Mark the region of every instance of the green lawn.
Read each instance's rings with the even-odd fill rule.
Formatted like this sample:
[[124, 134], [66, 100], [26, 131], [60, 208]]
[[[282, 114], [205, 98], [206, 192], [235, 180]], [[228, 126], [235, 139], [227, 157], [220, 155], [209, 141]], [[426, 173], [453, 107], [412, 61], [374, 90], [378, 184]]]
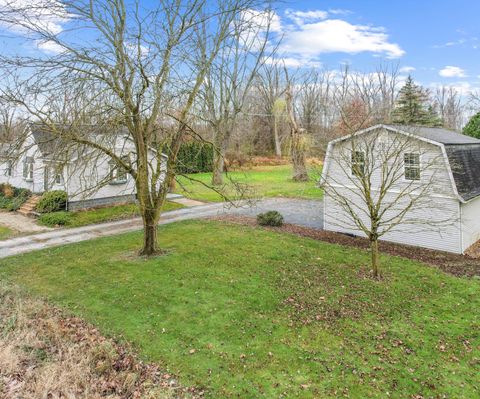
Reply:
[[204, 221], [188, 221], [160, 227], [161, 244], [169, 251], [168, 255], [148, 260], [135, 258], [132, 253], [140, 247], [141, 233], [134, 233], [75, 244], [0, 260], [0, 277], [21, 285], [35, 294], [43, 296], [97, 325], [103, 333], [120, 336], [131, 342], [146, 360], [159, 362], [168, 372], [178, 375], [182, 384], [206, 387], [207, 398], [318, 398], [347, 396], [355, 398], [397, 398], [430, 397], [471, 398], [479, 396], [480, 347], [480, 281], [456, 278], [417, 262], [388, 256], [381, 256], [386, 276], [384, 281], [376, 282], [364, 276], [369, 257], [367, 252], [280, 233]]
[[[319, 176], [319, 167], [311, 169], [310, 181], [306, 182], [296, 182], [291, 179], [292, 173], [291, 166], [286, 165], [284, 166], [272, 166], [256, 167], [251, 170], [234, 171], [227, 174], [225, 180], [225, 185], [222, 189], [227, 195], [238, 196], [238, 193], [233, 182], [241, 183], [248, 186], [252, 191], [248, 196], [257, 197], [277, 197], [281, 196], [286, 197], [309, 198], [317, 199], [322, 197], [322, 191], [316, 186]], [[202, 173], [190, 175], [193, 179], [199, 180], [201, 182], [194, 182], [185, 177], [180, 177], [177, 186], [177, 192], [187, 197], [203, 201], [207, 201], [218, 202], [223, 200], [221, 195], [202, 185], [202, 183], [210, 185], [211, 179], [211, 173]]]
[[4, 226], [0, 225], [0, 240], [4, 240], [13, 237], [15, 234], [16, 233], [12, 230]]
[[[122, 204], [124, 205], [119, 205], [101, 208], [70, 212], [61, 212], [64, 216], [66, 221], [65, 226], [72, 227], [79, 227], [94, 224], [125, 219], [139, 216], [138, 206], [135, 204]], [[173, 202], [167, 201], [163, 208], [163, 212], [165, 212], [181, 208], [184, 206]], [[51, 224], [43, 220], [41, 216], [38, 223], [49, 226]]]
[[[100, 223], [117, 220], [124, 219], [131, 217], [139, 216], [138, 206], [135, 204], [124, 204], [115, 206], [95, 209], [73, 212], [71, 214], [71, 221], [68, 226], [77, 227], [96, 223]], [[181, 208], [184, 206], [173, 202], [167, 201], [163, 208], [163, 212], [165, 212]]]

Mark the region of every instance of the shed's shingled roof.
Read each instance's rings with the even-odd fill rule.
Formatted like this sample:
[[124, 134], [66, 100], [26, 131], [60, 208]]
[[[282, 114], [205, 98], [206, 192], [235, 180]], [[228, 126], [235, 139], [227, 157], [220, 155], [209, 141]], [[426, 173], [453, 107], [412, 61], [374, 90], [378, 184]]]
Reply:
[[472, 137], [461, 134], [455, 131], [443, 128], [437, 128], [420, 126], [398, 125], [385, 125], [388, 129], [388, 127], [406, 132], [430, 140], [447, 145], [470, 144], [480, 144], [480, 140]]
[[388, 127], [406, 132], [444, 145], [450, 165], [458, 194], [466, 201], [474, 198], [480, 195], [480, 140], [472, 137], [468, 136], [446, 129], [414, 126], [392, 125], [386, 125]]

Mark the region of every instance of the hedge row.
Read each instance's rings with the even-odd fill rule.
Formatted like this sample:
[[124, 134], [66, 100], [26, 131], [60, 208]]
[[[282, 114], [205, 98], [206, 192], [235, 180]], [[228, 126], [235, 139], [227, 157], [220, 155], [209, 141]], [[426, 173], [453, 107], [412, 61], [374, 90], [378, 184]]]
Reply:
[[214, 150], [211, 144], [196, 142], [183, 143], [179, 151], [177, 161], [176, 172], [180, 174], [211, 172], [213, 169]]

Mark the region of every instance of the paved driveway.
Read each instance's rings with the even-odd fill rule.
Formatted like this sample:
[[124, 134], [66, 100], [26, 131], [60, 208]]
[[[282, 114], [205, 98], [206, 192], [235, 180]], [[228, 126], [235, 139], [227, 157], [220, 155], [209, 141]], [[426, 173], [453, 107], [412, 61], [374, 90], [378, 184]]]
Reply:
[[[235, 214], [253, 216], [261, 212], [272, 210], [276, 210], [283, 214], [286, 222], [319, 229], [323, 228], [323, 201], [276, 198], [259, 201], [253, 206], [244, 204], [238, 207], [228, 207], [221, 203], [203, 205], [166, 212], [162, 217], [160, 224], [165, 224], [183, 220], [209, 217], [227, 214]], [[140, 218], [131, 219], [69, 229], [60, 229], [43, 233], [0, 241], [0, 258], [41, 249], [53, 247], [76, 242], [138, 230], [142, 228], [142, 223]]]
[[323, 201], [319, 200], [308, 200], [277, 198], [273, 198], [260, 201], [255, 205], [238, 208], [233, 208], [224, 212], [234, 214], [239, 214], [249, 216], [255, 216], [259, 213], [265, 212], [271, 210], [275, 210], [281, 213], [284, 217], [285, 223], [294, 224], [317, 229], [323, 229]]

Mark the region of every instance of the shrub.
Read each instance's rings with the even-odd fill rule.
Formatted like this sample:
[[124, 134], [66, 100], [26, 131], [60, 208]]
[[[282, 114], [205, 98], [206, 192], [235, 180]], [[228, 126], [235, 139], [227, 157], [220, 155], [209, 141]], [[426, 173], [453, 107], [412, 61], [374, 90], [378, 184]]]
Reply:
[[20, 188], [16, 188], [12, 186], [7, 183], [0, 185], [0, 208], [5, 209], [9, 211], [15, 211], [19, 209], [27, 200], [31, 195], [31, 191], [27, 189]]
[[12, 186], [8, 183], [2, 183], [4, 184], [0, 184], [0, 195], [2, 195], [7, 198], [13, 198], [15, 194], [15, 190], [13, 186]]
[[59, 190], [55, 190], [53, 191], [49, 191], [44, 193], [41, 198], [36, 208], [38, 212], [43, 213], [48, 213], [60, 211], [65, 210], [67, 201], [67, 192]]
[[71, 219], [71, 215], [68, 212], [64, 211], [60, 211], [58, 212], [46, 213], [41, 215], [38, 220], [40, 224], [51, 227], [68, 225], [69, 224]]
[[2, 209], [11, 210], [12, 208], [13, 199], [5, 197], [2, 195], [0, 195], [0, 209]]
[[177, 173], [193, 173], [212, 172], [213, 168], [213, 162], [214, 150], [211, 144], [195, 142], [191, 142], [183, 143], [180, 148], [177, 159], [178, 160], [176, 168]]
[[282, 215], [277, 211], [269, 211], [267, 212], [258, 214], [257, 217], [257, 221], [259, 225], [266, 226], [273, 226], [278, 227], [283, 225], [284, 221], [284, 219]]
[[11, 208], [9, 210], [15, 211], [19, 209], [28, 199], [31, 195], [32, 194], [30, 190], [18, 188], [19, 189], [15, 189], [15, 195], [13, 199], [12, 200]]

